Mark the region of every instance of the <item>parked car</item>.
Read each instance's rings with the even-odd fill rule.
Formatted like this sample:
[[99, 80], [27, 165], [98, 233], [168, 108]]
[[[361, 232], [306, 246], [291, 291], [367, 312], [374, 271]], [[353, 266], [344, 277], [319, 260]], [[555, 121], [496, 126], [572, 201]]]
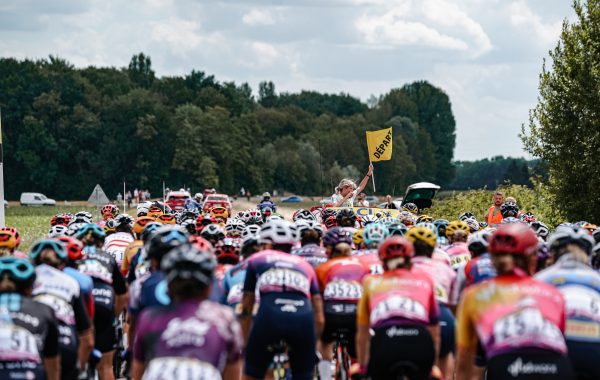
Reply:
[[21, 194], [20, 199], [20, 204], [28, 206], [52, 206], [56, 205], [56, 200], [47, 198], [44, 194], [38, 193], [34, 193], [26, 192]]
[[328, 197], [324, 198], [319, 202], [322, 207], [323, 207], [328, 204], [332, 204], [333, 203], [333, 199], [331, 197]]
[[208, 212], [214, 207], [218, 206], [225, 207], [227, 210], [229, 215], [231, 215], [232, 206], [228, 195], [224, 194], [210, 194], [206, 196], [203, 205], [203, 211]]
[[303, 198], [299, 196], [295, 195], [292, 195], [287, 197], [281, 198], [281, 202], [284, 203], [299, 203], [303, 201]]
[[373, 206], [379, 202], [379, 198], [375, 196], [371, 195], [365, 197], [365, 200], [368, 201], [371, 206]]
[[4, 200], [4, 208], [8, 208], [9, 206], [9, 204], [7, 200]]
[[165, 202], [172, 210], [176, 211], [180, 211], [182, 210], [186, 200], [191, 199], [190, 193], [186, 191], [171, 191], [167, 194]]
[[407, 203], [413, 203], [421, 210], [431, 207], [432, 201], [440, 187], [432, 183], [424, 182], [419, 182], [421, 183], [416, 183], [409, 186], [408, 187], [402, 202], [402, 206]]

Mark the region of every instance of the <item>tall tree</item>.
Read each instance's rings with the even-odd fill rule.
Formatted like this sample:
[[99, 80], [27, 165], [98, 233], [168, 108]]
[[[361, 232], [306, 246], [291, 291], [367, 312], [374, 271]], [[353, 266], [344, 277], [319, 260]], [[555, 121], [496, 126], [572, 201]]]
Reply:
[[598, 115], [598, 104], [600, 104], [600, 55], [600, 0], [589, 0], [585, 2], [574, 1], [573, 5], [577, 18], [574, 22], [564, 21], [560, 39], [555, 49], [550, 52], [551, 68], [544, 63], [540, 76], [538, 105], [530, 111], [530, 119], [527, 127], [523, 126], [521, 136], [526, 150], [535, 156], [542, 158], [548, 163], [550, 178], [550, 189], [570, 220], [600, 220], [600, 197], [594, 196], [600, 187], [600, 167], [597, 162], [597, 156], [600, 151], [600, 119]]
[[152, 64], [150, 56], [147, 56], [142, 53], [139, 53], [131, 58], [128, 68], [128, 73], [132, 81], [138, 84], [139, 86], [147, 88], [151, 86], [155, 78], [155, 74], [151, 67]]

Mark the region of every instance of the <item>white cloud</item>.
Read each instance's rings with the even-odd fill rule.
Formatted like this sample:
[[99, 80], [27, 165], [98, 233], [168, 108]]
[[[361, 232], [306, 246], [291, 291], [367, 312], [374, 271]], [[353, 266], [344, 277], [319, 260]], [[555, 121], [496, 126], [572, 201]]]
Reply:
[[255, 41], [251, 43], [251, 47], [255, 54], [257, 59], [263, 66], [272, 64], [280, 55], [277, 49], [272, 45], [267, 43]]
[[243, 15], [242, 20], [244, 24], [252, 26], [265, 25], [271, 25], [275, 23], [275, 20], [270, 11], [266, 10], [252, 9], [251, 11]]
[[509, 7], [510, 19], [511, 24], [527, 31], [533, 31], [541, 43], [545, 45], [556, 41], [560, 35], [562, 25], [562, 21], [557, 21], [548, 23], [544, 23], [539, 15], [535, 14], [529, 7], [525, 1], [519, 0], [511, 3]]
[[223, 38], [220, 33], [215, 33], [203, 34], [201, 30], [199, 22], [186, 20], [175, 17], [171, 17], [163, 22], [155, 23], [152, 29], [151, 36], [154, 41], [167, 43], [175, 55], [184, 56], [198, 48], [202, 45], [216, 45], [222, 42]]

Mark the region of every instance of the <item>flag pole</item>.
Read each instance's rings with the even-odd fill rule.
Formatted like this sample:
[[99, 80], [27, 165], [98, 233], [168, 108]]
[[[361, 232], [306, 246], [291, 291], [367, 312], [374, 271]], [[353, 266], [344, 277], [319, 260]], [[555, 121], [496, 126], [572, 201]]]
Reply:
[[5, 201], [4, 194], [4, 186], [3, 163], [3, 148], [2, 141], [1, 118], [1, 108], [0, 110], [0, 204], [1, 202], [0, 211], [0, 227], [5, 227], [5, 212], [4, 199]]
[[[374, 194], [376, 191], [375, 187], [374, 174], [374, 169], [373, 172], [371, 174], [373, 188]], [[370, 166], [373, 164], [371, 163], [373, 162], [369, 161], [370, 162]]]
[[123, 202], [123, 208], [125, 214], [126, 212], [126, 194], [125, 196], [126, 188], [126, 183], [124, 180], [123, 185], [123, 198], [122, 196]]

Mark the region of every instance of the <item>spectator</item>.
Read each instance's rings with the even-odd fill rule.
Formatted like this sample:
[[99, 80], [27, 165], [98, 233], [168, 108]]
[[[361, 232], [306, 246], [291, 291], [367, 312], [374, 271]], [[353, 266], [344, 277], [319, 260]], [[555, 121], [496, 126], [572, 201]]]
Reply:
[[117, 202], [120, 203], [122, 202], [123, 198], [122, 194], [119, 192], [116, 199], [117, 199]]
[[493, 227], [499, 225], [503, 219], [502, 215], [500, 211], [500, 207], [504, 202], [504, 196], [502, 192], [497, 191], [493, 196], [493, 200], [494, 204], [489, 208], [484, 217], [485, 220], [488, 225]]
[[357, 203], [356, 206], [359, 207], [369, 207], [369, 201], [366, 200], [366, 194], [363, 192], [362, 192], [358, 195], [357, 199]]
[[337, 187], [335, 189], [335, 194], [332, 195], [332, 201], [334, 207], [353, 207], [355, 198], [358, 193], [362, 192], [366, 185], [373, 172], [373, 167], [370, 163], [369, 168], [367, 173], [360, 183], [358, 187], [356, 185], [353, 180], [345, 178], [341, 180]]
[[396, 205], [392, 199], [392, 196], [388, 194], [386, 197], [386, 204], [384, 208], [389, 209], [398, 209], [397, 205]]
[[129, 208], [131, 208], [132, 200], [132, 194], [130, 190], [128, 190], [126, 194], [126, 200], [128, 209]]

